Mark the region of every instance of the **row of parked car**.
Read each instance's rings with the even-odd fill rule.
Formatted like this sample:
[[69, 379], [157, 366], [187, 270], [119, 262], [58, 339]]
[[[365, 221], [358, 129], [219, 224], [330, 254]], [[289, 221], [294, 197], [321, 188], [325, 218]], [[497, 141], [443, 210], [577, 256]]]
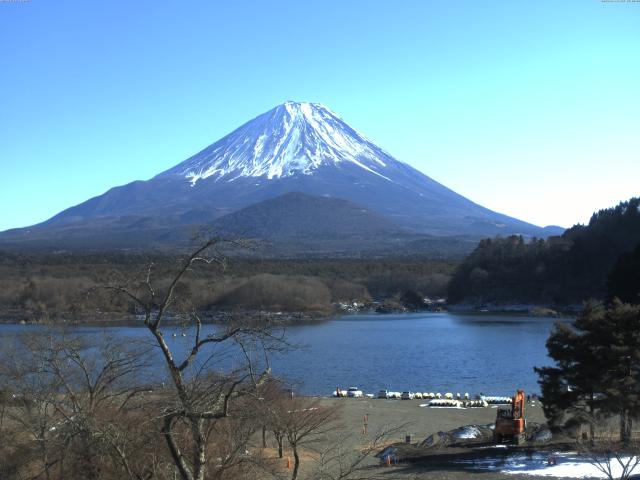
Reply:
[[[396, 392], [385, 390], [380, 390], [378, 394], [378, 398], [383, 399], [401, 399], [405, 400], [420, 399], [454, 399], [454, 393], [446, 393], [443, 395], [439, 393], [415, 392], [408, 391]], [[458, 400], [464, 399], [465, 400], [469, 400], [469, 393], [462, 395], [458, 392], [455, 396]]]
[[423, 398], [422, 393], [418, 392], [405, 391], [401, 392], [397, 392], [384, 390], [380, 390], [378, 393], [378, 399], [394, 399], [411, 400], [415, 398]]
[[[333, 397], [341, 397], [360, 398], [364, 396], [363, 392], [356, 387], [350, 387], [346, 390], [343, 390], [338, 387], [333, 393]], [[366, 395], [372, 399], [373, 395]]]
[[[384, 390], [380, 390], [378, 394], [378, 398], [391, 399], [402, 399], [407, 400], [417, 398], [429, 398], [426, 393], [424, 395], [418, 392], [416, 393], [408, 391], [402, 392], [395, 392]], [[360, 398], [365, 397], [373, 398], [374, 394], [365, 394], [357, 387], [349, 387], [346, 391], [338, 388], [333, 393], [333, 397], [341, 397]]]
[[[460, 394], [447, 393], [443, 394], [439, 393], [406, 391], [400, 392], [383, 389], [378, 392], [377, 398], [382, 399], [394, 399], [411, 400], [415, 399], [444, 400], [455, 400], [469, 402], [470, 398], [468, 393]], [[363, 397], [374, 398], [374, 394], [365, 394], [358, 387], [352, 386], [345, 390], [338, 387], [333, 393], [333, 397], [340, 397], [361, 398]], [[490, 404], [505, 404], [511, 401], [511, 397], [486, 397], [476, 397], [477, 399]]]

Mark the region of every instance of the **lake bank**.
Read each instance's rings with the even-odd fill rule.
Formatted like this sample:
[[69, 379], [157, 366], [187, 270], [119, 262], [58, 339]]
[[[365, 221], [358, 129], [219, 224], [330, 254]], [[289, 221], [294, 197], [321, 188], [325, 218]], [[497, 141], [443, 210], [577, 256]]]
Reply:
[[[336, 319], [344, 316], [371, 315], [391, 316], [409, 314], [444, 313], [478, 315], [488, 314], [511, 315], [526, 317], [574, 317], [581, 309], [582, 305], [572, 305], [551, 308], [542, 305], [524, 304], [488, 304], [476, 305], [468, 304], [448, 305], [444, 303], [426, 305], [422, 308], [401, 308], [389, 309], [381, 308], [382, 302], [377, 302], [368, 305], [360, 304], [356, 306], [342, 303], [336, 303], [330, 311], [277, 311], [246, 309], [225, 310], [221, 309], [199, 311], [198, 313], [203, 323], [226, 324], [234, 319], [241, 318], [256, 320], [262, 319], [274, 323], [280, 323], [284, 325], [309, 324]], [[27, 311], [23, 309], [2, 309], [0, 313], [0, 324], [26, 324], [60, 326], [100, 326], [111, 327], [140, 325], [143, 319], [143, 315], [126, 312], [96, 310], [48, 312], [44, 313]], [[185, 323], [186, 315], [166, 315], [165, 321], [169, 324], [178, 324]]]
[[499, 304], [490, 303], [474, 304], [468, 304], [460, 303], [446, 306], [448, 311], [454, 313], [461, 313], [480, 314], [484, 313], [503, 314], [518, 314], [526, 316], [539, 317], [572, 317], [579, 313], [582, 308], [582, 304], [560, 305], [530, 304], [509, 303]]
[[[61, 312], [53, 317], [41, 317], [25, 314], [21, 310], [0, 312], [0, 324], [33, 325], [60, 327], [68, 326], [73, 327], [85, 326], [92, 327], [131, 327], [142, 326], [144, 315], [121, 312], [99, 312], [93, 311], [78, 313]], [[198, 313], [203, 324], [227, 324], [236, 319], [264, 320], [273, 323], [280, 323], [285, 325], [294, 324], [306, 324], [333, 319], [340, 313], [302, 312], [277, 312], [245, 310], [237, 311], [206, 311]], [[185, 316], [165, 314], [164, 324], [173, 325], [189, 324], [190, 320]]]

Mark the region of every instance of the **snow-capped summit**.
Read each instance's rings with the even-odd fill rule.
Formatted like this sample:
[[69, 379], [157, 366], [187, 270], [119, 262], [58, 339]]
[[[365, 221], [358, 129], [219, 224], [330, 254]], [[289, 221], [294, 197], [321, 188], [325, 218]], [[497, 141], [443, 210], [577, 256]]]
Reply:
[[292, 176], [297, 174], [308, 175], [323, 165], [332, 165], [347, 162], [388, 180], [384, 172], [389, 155], [351, 127], [327, 107], [318, 103], [294, 102], [288, 101], [255, 118], [197, 154], [160, 175], [180, 175], [188, 179], [193, 185], [200, 180], [210, 177], [232, 181], [240, 177], [263, 177], [270, 179]]

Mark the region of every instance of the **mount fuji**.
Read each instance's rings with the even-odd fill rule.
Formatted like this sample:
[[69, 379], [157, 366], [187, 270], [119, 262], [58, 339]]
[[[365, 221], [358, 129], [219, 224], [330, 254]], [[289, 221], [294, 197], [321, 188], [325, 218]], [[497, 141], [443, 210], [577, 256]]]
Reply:
[[[287, 102], [255, 118], [188, 159], [146, 181], [137, 181], [111, 189], [105, 193], [61, 212], [45, 222], [28, 228], [9, 230], [0, 234], [0, 245], [80, 247], [87, 248], [135, 248], [184, 244], [188, 231], [205, 226], [232, 233], [287, 242], [295, 238], [308, 238], [310, 244], [319, 239], [333, 238], [332, 248], [340, 250], [340, 241], [372, 250], [392, 240], [395, 249], [402, 243], [446, 237], [476, 239], [487, 236], [515, 234], [543, 237], [563, 232], [559, 227], [543, 228], [484, 208], [393, 157], [346, 123], [336, 114], [322, 104]], [[349, 242], [354, 236], [369, 239], [365, 248], [361, 242]]]

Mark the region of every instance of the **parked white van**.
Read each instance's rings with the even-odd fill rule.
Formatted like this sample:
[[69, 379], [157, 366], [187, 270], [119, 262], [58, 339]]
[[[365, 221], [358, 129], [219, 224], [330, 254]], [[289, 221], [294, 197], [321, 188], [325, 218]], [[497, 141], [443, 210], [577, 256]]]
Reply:
[[356, 387], [349, 387], [347, 391], [347, 396], [349, 397], [356, 398], [363, 397], [363, 392]]

